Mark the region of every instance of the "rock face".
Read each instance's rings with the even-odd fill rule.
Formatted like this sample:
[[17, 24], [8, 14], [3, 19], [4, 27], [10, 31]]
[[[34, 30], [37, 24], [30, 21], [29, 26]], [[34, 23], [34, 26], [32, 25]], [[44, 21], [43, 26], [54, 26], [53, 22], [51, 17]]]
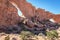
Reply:
[[10, 4], [8, 0], [0, 0], [0, 26], [4, 26], [13, 25], [17, 23], [18, 21], [19, 16], [18, 15], [17, 10], [11, 3]]
[[60, 14], [56, 14], [58, 15], [54, 15], [53, 18], [57, 23], [60, 23]]
[[[17, 0], [19, 1], [15, 0], [0, 0], [0, 25], [12, 25], [17, 23], [19, 18], [17, 11], [17, 10], [10, 2], [16, 3], [16, 4], [20, 9], [24, 15], [25, 16], [29, 19], [30, 19], [35, 16], [36, 18], [36, 19], [40, 20], [53, 18], [55, 21], [59, 22], [60, 22], [60, 20], [57, 19], [60, 19], [59, 17], [60, 15], [55, 15], [49, 12], [44, 10], [44, 9], [37, 8], [39, 9], [37, 9], [25, 0]], [[58, 20], [59, 21], [57, 21], [57, 20]]]
[[[45, 19], [49, 19], [52, 18], [58, 23], [60, 23], [60, 18], [59, 17], [60, 15], [56, 15], [44, 10], [44, 9], [39, 8], [37, 9], [33, 6], [31, 6], [33, 5], [29, 3], [25, 0], [17, 0], [19, 1], [15, 0], [11, 0], [9, 1], [17, 4], [17, 5], [25, 16], [30, 19], [32, 18], [30, 17], [37, 16], [40, 21], [41, 18], [41, 20]], [[59, 19], [59, 20], [58, 21], [58, 19]]]
[[[17, 0], [19, 1], [15, 0], [0, 0], [0, 32], [1, 30], [8, 33], [14, 32], [12, 33], [18, 33], [22, 30], [25, 29], [23, 30], [28, 30], [36, 34], [40, 33], [41, 31], [44, 32], [46, 31], [46, 27], [53, 29], [58, 28], [60, 25], [57, 25], [57, 27], [56, 27], [56, 23], [53, 23], [49, 21], [48, 22], [44, 20], [53, 18], [56, 22], [60, 22], [60, 20], [57, 19], [59, 18], [60, 19], [59, 17], [60, 15], [56, 15], [44, 10], [44, 9], [37, 8], [39, 9], [37, 9], [25, 0]], [[18, 15], [18, 11], [16, 7], [11, 4], [14, 3], [15, 3], [21, 11], [26, 18], [22, 18]], [[48, 25], [48, 23], [49, 23], [49, 24]]]

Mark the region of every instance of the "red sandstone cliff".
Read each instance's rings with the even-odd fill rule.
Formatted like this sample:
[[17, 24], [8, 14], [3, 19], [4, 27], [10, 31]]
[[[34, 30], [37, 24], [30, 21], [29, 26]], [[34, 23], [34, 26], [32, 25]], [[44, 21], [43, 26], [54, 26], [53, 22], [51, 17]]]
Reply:
[[60, 14], [56, 14], [58, 15], [53, 15], [53, 19], [58, 23], [60, 23]]
[[[37, 9], [34, 6], [32, 6], [33, 5], [27, 2], [26, 0], [0, 0], [0, 25], [14, 25], [14, 24], [17, 24], [18, 20], [19, 20], [19, 17], [17, 12], [17, 9], [10, 2], [12, 2], [16, 4], [22, 12], [24, 14], [24, 16], [26, 16], [28, 19], [31, 19], [31, 17], [33, 17], [33, 16], [37, 16], [37, 18], [38, 20], [43, 20], [43, 19], [50, 19], [50, 18], [53, 18], [56, 22], [60, 22], [60, 18], [59, 18], [60, 17], [60, 15], [55, 15], [47, 11], [46, 11], [40, 8]], [[59, 19], [59, 20], [58, 20]]]
[[33, 6], [31, 6], [33, 5], [29, 3], [25, 0], [17, 0], [19, 1], [15, 0], [11, 0], [9, 1], [17, 4], [17, 5], [25, 16], [30, 19], [32, 17], [36, 15], [39, 16], [39, 21], [41, 18], [41, 20], [46, 18], [47, 19], [53, 18], [56, 22], [60, 22], [60, 17], [59, 19], [60, 15], [56, 15], [44, 10], [44, 9], [39, 8], [37, 9]]
[[16, 24], [19, 17], [18, 16], [17, 9], [11, 4], [10, 4], [8, 0], [0, 0], [0, 26], [4, 26], [5, 24], [5, 26], [12, 25]]

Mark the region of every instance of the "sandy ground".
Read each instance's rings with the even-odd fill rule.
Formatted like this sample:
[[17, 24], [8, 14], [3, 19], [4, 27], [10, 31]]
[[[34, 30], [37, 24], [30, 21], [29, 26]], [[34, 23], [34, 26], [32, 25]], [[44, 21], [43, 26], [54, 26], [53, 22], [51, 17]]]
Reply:
[[[5, 36], [6, 38], [9, 34], [10, 40], [13, 40], [14, 37], [16, 40], [22, 40], [19, 34], [10, 34], [0, 33], [0, 40], [5, 40]], [[37, 39], [35, 38], [32, 39], [37, 40], [42, 40], [40, 39], [45, 40], [42, 36], [37, 36]]]
[[14, 37], [16, 40], [21, 40], [20, 36], [17, 34], [10, 34], [0, 33], [0, 40], [5, 40], [5, 36], [6, 38], [9, 34], [10, 40], [13, 40]]

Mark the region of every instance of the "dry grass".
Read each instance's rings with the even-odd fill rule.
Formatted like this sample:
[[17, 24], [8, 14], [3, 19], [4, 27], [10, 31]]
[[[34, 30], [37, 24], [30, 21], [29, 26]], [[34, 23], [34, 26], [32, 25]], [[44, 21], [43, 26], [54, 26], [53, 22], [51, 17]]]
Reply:
[[[47, 36], [41, 35], [35, 35], [32, 33], [27, 31], [23, 31], [19, 34], [12, 34], [0, 33], [0, 40], [7, 40], [5, 39], [10, 40], [14, 40], [12, 39], [19, 40], [49, 40]], [[55, 40], [60, 40], [59, 38], [60, 38], [60, 37], [56, 38]]]

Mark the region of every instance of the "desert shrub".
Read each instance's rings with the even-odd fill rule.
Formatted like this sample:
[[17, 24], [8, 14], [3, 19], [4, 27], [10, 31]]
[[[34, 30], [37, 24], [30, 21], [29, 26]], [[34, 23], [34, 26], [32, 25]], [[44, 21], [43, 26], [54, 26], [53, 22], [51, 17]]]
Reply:
[[52, 31], [46, 32], [47, 36], [50, 40], [54, 40], [53, 39], [58, 37], [58, 33], [54, 30], [50, 30]]
[[5, 37], [5, 40], [10, 40], [10, 39], [9, 35]]
[[34, 34], [28, 31], [22, 31], [20, 34], [23, 40], [30, 40], [34, 35]]

